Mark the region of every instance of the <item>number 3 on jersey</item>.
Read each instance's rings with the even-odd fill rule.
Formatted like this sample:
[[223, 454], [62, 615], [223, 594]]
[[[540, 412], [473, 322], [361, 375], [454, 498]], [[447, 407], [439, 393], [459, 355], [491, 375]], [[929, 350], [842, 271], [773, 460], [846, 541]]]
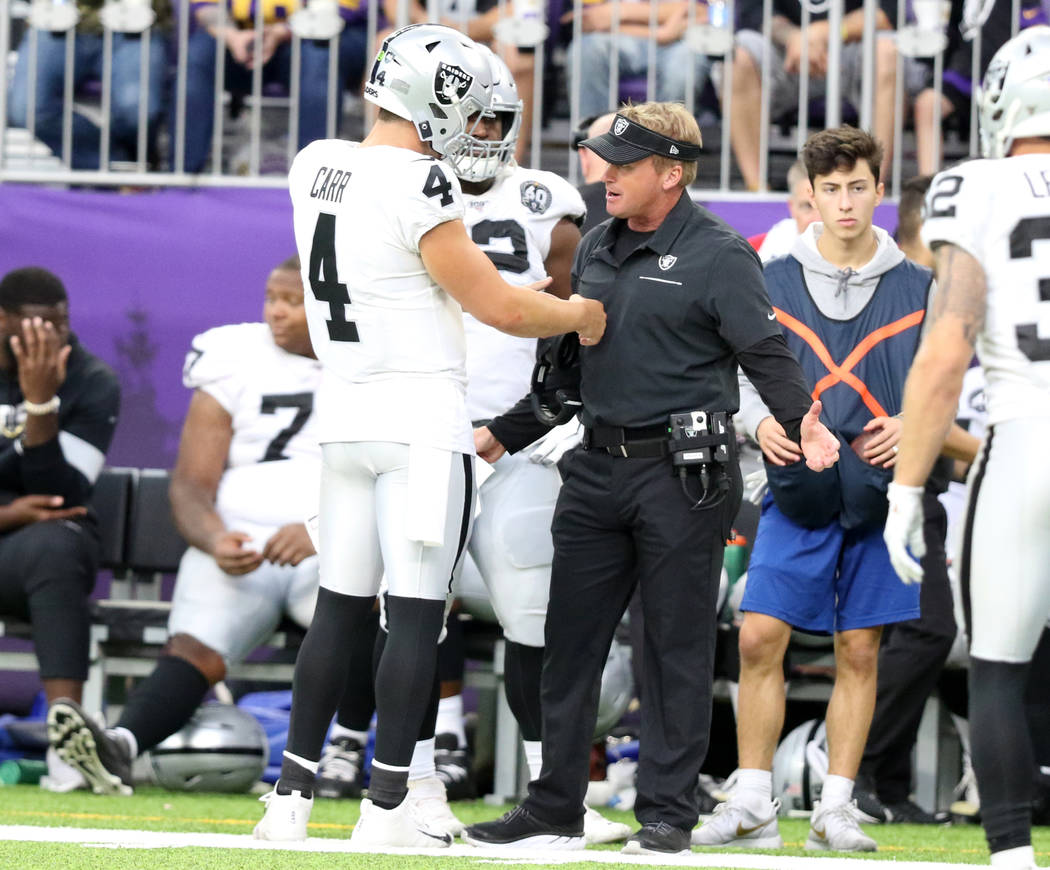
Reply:
[[329, 337], [332, 341], [355, 342], [360, 341], [356, 323], [346, 319], [346, 306], [352, 302], [346, 284], [338, 282], [335, 245], [335, 214], [321, 213], [318, 217], [311, 245], [309, 269], [309, 282], [311, 291], [316, 299], [329, 305], [330, 317], [327, 322]]

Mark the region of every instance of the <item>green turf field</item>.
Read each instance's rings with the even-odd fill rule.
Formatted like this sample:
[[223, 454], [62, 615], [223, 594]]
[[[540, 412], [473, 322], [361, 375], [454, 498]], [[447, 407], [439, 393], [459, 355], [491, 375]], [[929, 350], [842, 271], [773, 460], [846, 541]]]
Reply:
[[[252, 795], [197, 795], [142, 788], [131, 798], [99, 797], [81, 792], [64, 795], [51, 794], [33, 786], [0, 786], [0, 825], [249, 835], [263, 808]], [[413, 870], [438, 866], [452, 870], [470, 867], [513, 866], [508, 860], [458, 857], [316, 853], [187, 847], [142, 849], [100, 844], [19, 842], [0, 840], [0, 868], [60, 868], [66, 870], [105, 868], [170, 868], [193, 870], [252, 868], [303, 870], [338, 867], [366, 867], [370, 870]], [[976, 826], [936, 827], [894, 825], [868, 827], [881, 849], [867, 860], [985, 864], [989, 861], [981, 829]], [[309, 829], [310, 837], [347, 839], [358, 814], [358, 801], [316, 801]], [[788, 846], [777, 853], [755, 853], [767, 855], [806, 856], [817, 870], [822, 857], [802, 851], [808, 825], [806, 820], [782, 820], [780, 829]], [[477, 802], [454, 803], [456, 814], [467, 823], [497, 817], [504, 809]], [[1050, 829], [1037, 829], [1034, 840], [1040, 864], [1045, 864], [1050, 853]], [[586, 869], [613, 866], [607, 863], [587, 862], [570, 865]], [[633, 824], [631, 814], [608, 811], [610, 817]], [[615, 854], [619, 845], [598, 848]], [[528, 863], [529, 868], [556, 866]]]

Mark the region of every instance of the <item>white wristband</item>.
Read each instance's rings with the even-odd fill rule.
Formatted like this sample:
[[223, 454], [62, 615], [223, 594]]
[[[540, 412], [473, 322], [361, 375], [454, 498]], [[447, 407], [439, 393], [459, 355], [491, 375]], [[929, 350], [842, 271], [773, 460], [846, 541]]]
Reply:
[[25, 399], [23, 401], [23, 406], [27, 415], [36, 416], [43, 416], [57, 412], [60, 406], [60, 398], [57, 394], [44, 403], [35, 403]]

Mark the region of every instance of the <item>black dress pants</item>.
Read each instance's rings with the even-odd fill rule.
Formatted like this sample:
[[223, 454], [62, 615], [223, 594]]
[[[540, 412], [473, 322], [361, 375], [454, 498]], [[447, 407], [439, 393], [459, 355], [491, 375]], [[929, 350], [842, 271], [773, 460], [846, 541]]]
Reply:
[[570, 824], [582, 819], [601, 675], [614, 632], [637, 584], [640, 588], [645, 627], [644, 694], [641, 719], [639, 768], [635, 812], [640, 823], [663, 821], [682, 830], [694, 827], [699, 817], [694, 788], [708, 747], [718, 585], [725, 539], [741, 498], [740, 471], [732, 466], [730, 491], [719, 505], [699, 510], [690, 509], [699, 497], [699, 479], [690, 476], [687, 496], [667, 459], [625, 458], [579, 448], [566, 455], [560, 466], [564, 480], [552, 525], [554, 552], [541, 687], [543, 726], [543, 765], [540, 777], [530, 784], [526, 807], [547, 823]]

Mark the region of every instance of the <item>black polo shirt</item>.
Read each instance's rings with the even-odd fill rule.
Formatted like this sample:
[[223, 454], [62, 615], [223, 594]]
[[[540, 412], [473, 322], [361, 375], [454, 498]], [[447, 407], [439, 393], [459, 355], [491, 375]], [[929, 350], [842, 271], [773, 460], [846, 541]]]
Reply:
[[760, 262], [753, 248], [726, 223], [699, 205], [695, 204], [685, 191], [653, 235], [618, 262], [612, 253], [619, 231], [627, 222], [613, 218], [586, 234], [577, 250], [571, 277], [575, 293], [604, 302], [608, 323], [601, 343], [581, 350], [581, 392], [584, 424], [636, 427], [665, 423], [670, 413], [695, 409], [737, 411], [739, 406], [736, 354], [767, 338], [781, 334], [767, 294]]

